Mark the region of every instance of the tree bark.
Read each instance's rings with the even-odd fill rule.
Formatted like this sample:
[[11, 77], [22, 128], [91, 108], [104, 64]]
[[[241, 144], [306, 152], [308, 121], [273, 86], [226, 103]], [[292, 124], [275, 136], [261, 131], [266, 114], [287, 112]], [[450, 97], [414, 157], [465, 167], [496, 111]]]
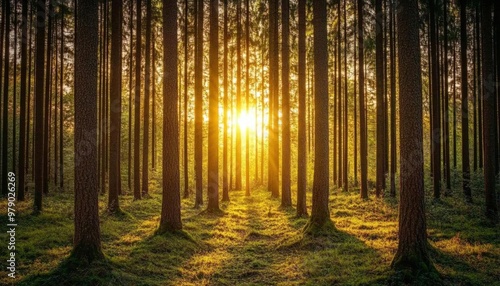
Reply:
[[498, 208], [496, 198], [496, 172], [495, 168], [496, 154], [495, 145], [496, 147], [495, 136], [496, 125], [495, 110], [496, 106], [495, 97], [495, 85], [493, 61], [492, 52], [493, 54], [492, 33], [492, 22], [491, 17], [492, 13], [492, 4], [491, 0], [482, 0], [481, 5], [481, 21], [482, 67], [482, 86], [483, 94], [482, 99], [484, 111], [483, 114], [483, 140], [484, 158], [483, 162], [484, 184], [484, 190], [486, 206], [486, 215], [489, 220], [493, 222], [498, 222]]
[[75, 160], [74, 164], [75, 188], [75, 227], [72, 257], [88, 262], [104, 258], [101, 249], [98, 200], [98, 193], [99, 179], [97, 171], [97, 154], [96, 150], [97, 142], [97, 62], [98, 30], [98, 5], [97, 0], [89, 0], [87, 1], [79, 1], [76, 7], [77, 15], [75, 31], [75, 69], [74, 73], [75, 97]]
[[305, 40], [306, 24], [306, 0], [299, 0], [298, 5], [298, 106], [298, 151], [297, 155], [298, 159], [297, 174], [297, 216], [303, 216], [307, 215], [306, 197], [307, 179], [307, 164], [306, 119], [306, 80], [305, 76], [306, 64], [306, 44]]
[[122, 85], [122, 14], [123, 4], [122, 0], [112, 0], [112, 30], [111, 57], [110, 98], [111, 102], [110, 125], [110, 151], [109, 174], [109, 184], [108, 211], [112, 212], [119, 211], [119, 201], [118, 197], [121, 187], [120, 157], [119, 156], [120, 151], [121, 123], [121, 115], [122, 101], [121, 97]]
[[360, 135], [360, 154], [361, 176], [361, 185], [360, 194], [362, 199], [368, 199], [367, 171], [367, 144], [366, 121], [365, 96], [364, 67], [364, 39], [363, 4], [364, 0], [358, 0], [358, 16], [357, 14], [358, 22], [358, 45], [359, 67], [359, 91]]
[[[34, 146], [43, 146], [43, 141], [44, 127], [43, 123], [44, 111], [44, 65], [45, 41], [45, 28], [46, 12], [45, 10], [46, 0], [39, 0], [37, 1], [36, 26], [36, 54], [35, 77], [35, 123]], [[43, 179], [43, 156], [42, 152], [34, 152], [34, 164], [35, 186], [34, 211], [39, 213], [42, 209]]]
[[330, 221], [330, 215], [328, 206], [329, 188], [329, 134], [328, 105], [328, 64], [326, 0], [313, 0], [314, 25], [314, 85], [315, 95], [314, 99], [315, 115], [315, 150], [312, 212], [309, 224], [312, 228], [320, 228]]
[[203, 18], [204, 9], [203, 0], [195, 0], [195, 10], [196, 20], [195, 24], [196, 28], [195, 49], [195, 178], [196, 190], [195, 207], [198, 207], [203, 204], [203, 177], [202, 173], [203, 169], [203, 26], [204, 28]]
[[467, 51], [467, 25], [466, 4], [466, 0], [461, 0], [460, 7], [460, 17], [461, 61], [461, 97], [462, 129], [462, 186], [465, 197], [468, 202], [472, 202], [472, 197], [471, 190], [469, 185], [470, 181], [469, 145], [469, 117], [468, 106], [469, 102], [468, 93], [468, 73], [467, 66], [468, 68]]
[[290, 4], [288, 0], [282, 0], [282, 197], [281, 206], [287, 207], [292, 206], [290, 181], [291, 179], [290, 167], [291, 169], [290, 157], [291, 153], [290, 148], [290, 93], [289, 89], [290, 81], [289, 77], [290, 71], [290, 56], [289, 23]]
[[215, 211], [219, 211], [219, 173], [218, 169], [219, 143], [219, 118], [218, 114], [219, 110], [219, 101], [218, 58], [218, 0], [210, 0], [210, 35], [209, 58], [209, 73], [210, 77], [209, 88], [209, 122], [208, 145], [208, 200], [207, 210], [211, 212]]
[[409, 268], [415, 273], [432, 271], [433, 267], [427, 252], [427, 243], [424, 190], [423, 153], [422, 90], [421, 65], [419, 37], [418, 4], [417, 0], [399, 0], [397, 23], [399, 75], [399, 103], [400, 113], [405, 115], [400, 117], [400, 152], [401, 156], [400, 173], [400, 201], [399, 212], [398, 249], [391, 266], [397, 270]]

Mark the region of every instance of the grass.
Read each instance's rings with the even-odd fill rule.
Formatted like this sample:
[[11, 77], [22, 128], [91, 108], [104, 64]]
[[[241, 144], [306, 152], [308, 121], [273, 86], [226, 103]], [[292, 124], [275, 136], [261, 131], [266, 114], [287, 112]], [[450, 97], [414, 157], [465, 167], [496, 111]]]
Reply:
[[[108, 260], [69, 271], [67, 258], [71, 250], [73, 227], [73, 197], [71, 193], [53, 193], [44, 199], [44, 212], [36, 216], [30, 214], [32, 201], [18, 203], [17, 253], [18, 275], [14, 282], [20, 285], [404, 285], [405, 281], [389, 268], [397, 246], [397, 200], [390, 198], [375, 199], [372, 193], [369, 200], [361, 200], [356, 190], [344, 193], [335, 189], [330, 195], [331, 217], [335, 226], [330, 233], [316, 236], [304, 236], [302, 230], [308, 219], [295, 217], [294, 209], [281, 209], [279, 200], [270, 198], [270, 193], [264, 189], [254, 189], [250, 197], [246, 197], [243, 190], [230, 192], [231, 202], [221, 203], [222, 212], [213, 214], [193, 207], [192, 199], [182, 200], [183, 233], [156, 235], [161, 207], [161, 195], [154, 183], [150, 198], [134, 202], [131, 195], [121, 196], [122, 215], [110, 215], [105, 211], [106, 197], [100, 196], [101, 226], [103, 250]], [[500, 285], [500, 228], [484, 224], [482, 193], [479, 188], [474, 188], [475, 203], [466, 205], [459, 190], [437, 202], [432, 200], [431, 193], [427, 194], [428, 229], [432, 260], [440, 273], [439, 277], [417, 277], [413, 285]], [[9, 285], [12, 281], [2, 267], [0, 274], [0, 284]], [[0, 208], [5, 218], [5, 201], [1, 201]], [[2, 231], [1, 241], [6, 241], [5, 231]]]

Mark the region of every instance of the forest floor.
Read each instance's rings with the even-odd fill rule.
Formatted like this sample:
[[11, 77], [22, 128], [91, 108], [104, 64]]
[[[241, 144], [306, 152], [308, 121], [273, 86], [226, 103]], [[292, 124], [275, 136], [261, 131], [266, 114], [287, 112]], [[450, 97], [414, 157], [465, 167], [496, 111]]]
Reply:
[[[14, 282], [20, 285], [405, 285], [399, 276], [390, 269], [390, 264], [397, 247], [397, 200], [389, 198], [361, 200], [356, 190], [346, 193], [334, 191], [330, 195], [331, 217], [337, 229], [332, 234], [312, 238], [303, 236], [302, 229], [308, 218], [296, 218], [294, 209], [280, 209], [280, 199], [272, 199], [266, 189], [255, 189], [249, 198], [241, 191], [230, 191], [231, 202], [221, 203], [222, 213], [212, 214], [193, 208], [192, 199], [183, 200], [182, 216], [185, 233], [156, 235], [161, 207], [160, 187], [153, 182], [151, 186], [151, 197], [135, 202], [129, 194], [120, 198], [124, 214], [110, 216], [105, 210], [107, 196], [100, 196], [102, 243], [107, 262], [94, 264], [90, 267], [69, 272], [63, 262], [71, 251], [73, 228], [73, 196], [69, 193], [52, 193], [44, 199], [44, 211], [38, 216], [30, 215], [32, 201], [20, 202], [18, 207], [17, 249], [18, 275]], [[483, 223], [481, 192], [477, 189], [473, 194], [478, 198], [474, 204], [465, 204], [459, 191], [438, 201], [427, 200], [428, 231], [432, 258], [440, 276], [422, 277], [412, 283], [418, 285], [500, 285], [500, 227]], [[0, 273], [0, 284], [9, 286], [13, 281], [2, 266]], [[5, 217], [6, 203], [0, 202], [1, 216]], [[0, 241], [7, 241], [4, 230]]]

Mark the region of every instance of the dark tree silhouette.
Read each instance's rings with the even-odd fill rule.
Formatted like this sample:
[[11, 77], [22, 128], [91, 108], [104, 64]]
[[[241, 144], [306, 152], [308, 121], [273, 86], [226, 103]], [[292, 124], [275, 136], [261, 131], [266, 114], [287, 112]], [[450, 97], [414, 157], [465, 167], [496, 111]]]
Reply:
[[203, 204], [203, 177], [202, 173], [203, 169], [203, 29], [204, 7], [203, 0], [195, 0], [195, 11], [196, 19], [195, 24], [196, 28], [195, 41], [195, 99], [195, 157], [195, 178], [196, 190], [195, 207], [198, 207]]
[[118, 196], [120, 192], [121, 186], [120, 157], [121, 117], [122, 99], [121, 101], [122, 81], [122, 16], [123, 0], [112, 0], [112, 22], [111, 27], [112, 31], [111, 48], [110, 94], [111, 105], [110, 114], [110, 133], [109, 184], [108, 211], [114, 212], [119, 210], [119, 203]]
[[[44, 100], [44, 62], [45, 40], [45, 23], [46, 18], [45, 13], [45, 0], [37, 0], [37, 16], [36, 20], [37, 24], [36, 29], [36, 54], [35, 77], [35, 123], [34, 146], [43, 146], [43, 135], [44, 129], [43, 120], [44, 108], [43, 110]], [[43, 178], [43, 156], [42, 152], [34, 152], [34, 166], [35, 188], [34, 209], [36, 213], [42, 210]]]
[[152, 23], [151, 14], [151, 0], [146, 0], [146, 32], [145, 55], [145, 70], [144, 93], [144, 101], [143, 134], [143, 141], [142, 148], [143, 152], [142, 159], [142, 196], [147, 196], [149, 192], [149, 131], [150, 111], [150, 105], [151, 71], [151, 21]]
[[305, 76], [306, 64], [306, 44], [305, 40], [306, 26], [306, 0], [299, 0], [298, 5], [298, 84], [298, 101], [299, 106], [298, 117], [298, 148], [297, 191], [297, 216], [302, 216], [307, 215], [306, 198], [307, 176], [307, 168], [306, 123], [306, 80]]
[[398, 249], [391, 266], [396, 269], [404, 269], [408, 268], [415, 272], [424, 272], [433, 269], [427, 251], [427, 240], [424, 193], [423, 151], [422, 94], [421, 64], [419, 38], [418, 4], [416, 0], [400, 0], [397, 13], [397, 27], [399, 74], [399, 108], [402, 115], [400, 119], [400, 152], [401, 156], [400, 173], [400, 192], [398, 244]]
[[218, 114], [219, 110], [219, 101], [218, 66], [218, 0], [210, 0], [210, 35], [209, 58], [209, 73], [210, 77], [209, 90], [209, 116], [208, 149], [208, 202], [207, 211], [219, 211], [219, 172], [218, 170], [219, 166], [218, 162], [219, 152], [219, 118]]
[[177, 0], [163, 0], [163, 7], [162, 11], [163, 19], [163, 66], [164, 70], [163, 75], [163, 135], [162, 170], [163, 186], [162, 209], [159, 232], [174, 231], [182, 229], [180, 205], [179, 135], [178, 116], [178, 75], [177, 66], [178, 62], [177, 58], [170, 55], [176, 55], [178, 51], [177, 28]]
[[364, 90], [365, 92], [364, 67], [364, 31], [363, 27], [364, 23], [363, 18], [363, 0], [358, 0], [357, 4], [358, 4], [357, 18], [358, 20], [358, 38], [359, 74], [359, 96], [360, 130], [360, 152], [361, 178], [361, 188], [360, 190], [361, 198], [365, 199], [368, 198], [367, 171], [367, 143], [366, 120], [365, 97]]
[[290, 58], [289, 21], [290, 5], [289, 0], [282, 0], [282, 198], [281, 205], [284, 207], [292, 206], [290, 181], [291, 179], [290, 138], [290, 94], [289, 89], [290, 81], [289, 77], [290, 71]]
[[461, 94], [462, 130], [462, 175], [463, 181], [462, 185], [465, 197], [467, 201], [472, 202], [472, 196], [470, 186], [470, 173], [469, 150], [469, 118], [468, 105], [469, 101], [468, 96], [468, 81], [467, 46], [467, 25], [466, 6], [467, 0], [461, 0], [460, 5], [460, 16], [461, 50]]
[[74, 140], [75, 154], [74, 171], [75, 181], [74, 185], [75, 197], [75, 226], [73, 250], [71, 255], [76, 259], [90, 263], [95, 260], [104, 258], [101, 249], [98, 202], [99, 182], [97, 170], [97, 110], [97, 86], [98, 28], [98, 0], [77, 1], [76, 10], [77, 15], [75, 29], [75, 68], [74, 72], [75, 112], [75, 123]]
[[134, 199], [141, 199], [140, 180], [140, 103], [141, 81], [142, 44], [142, 17], [141, 0], [136, 0], [136, 32], [136, 38], [135, 75], [135, 87], [134, 106], [135, 110], [134, 115]]
[[495, 136], [496, 128], [495, 107], [496, 109], [493, 60], [492, 21], [491, 17], [492, 13], [492, 0], [481, 0], [481, 16], [482, 72], [482, 88], [483, 94], [482, 98], [484, 111], [483, 112], [483, 140], [484, 158], [483, 162], [484, 184], [484, 190], [486, 206], [486, 217], [493, 222], [498, 222], [498, 208], [496, 198], [496, 178], [495, 180], [496, 172], [495, 168], [496, 154], [496, 140]]

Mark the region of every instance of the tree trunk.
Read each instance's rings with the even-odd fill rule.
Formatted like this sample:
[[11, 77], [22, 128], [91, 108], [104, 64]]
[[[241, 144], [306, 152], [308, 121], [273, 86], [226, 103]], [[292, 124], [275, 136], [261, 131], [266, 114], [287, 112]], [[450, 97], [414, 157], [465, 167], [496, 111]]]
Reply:
[[122, 12], [123, 4], [122, 0], [112, 0], [112, 20], [111, 67], [110, 98], [111, 102], [110, 125], [110, 151], [109, 174], [109, 184], [108, 211], [112, 212], [119, 211], [119, 201], [118, 197], [121, 187], [121, 177], [119, 156], [120, 150], [121, 124], [121, 112], [122, 104], [121, 100], [122, 82]]
[[26, 158], [25, 154], [26, 148], [26, 100], [27, 84], [26, 86], [27, 60], [27, 44], [28, 36], [27, 38], [28, 16], [28, 0], [22, 0], [22, 7], [21, 40], [21, 79], [20, 86], [21, 84], [20, 97], [20, 121], [19, 152], [18, 163], [19, 161], [18, 178], [17, 199], [22, 202], [25, 198], [25, 168]]
[[361, 175], [361, 188], [360, 190], [361, 198], [366, 199], [368, 198], [367, 171], [367, 149], [366, 116], [364, 86], [365, 85], [364, 80], [364, 50], [363, 5], [364, 0], [358, 0], [358, 16], [357, 14], [358, 22], [358, 45], [359, 67], [359, 92], [360, 126], [360, 153]]
[[306, 197], [307, 179], [307, 167], [306, 116], [306, 80], [305, 76], [306, 64], [306, 44], [305, 40], [306, 24], [306, 0], [299, 0], [298, 7], [298, 106], [298, 155], [297, 192], [297, 216], [303, 216], [307, 215]]
[[492, 36], [492, 22], [491, 17], [492, 13], [492, 4], [491, 0], [483, 0], [481, 3], [481, 22], [482, 66], [482, 86], [483, 94], [482, 99], [484, 111], [483, 114], [483, 129], [484, 169], [484, 190], [486, 206], [486, 217], [493, 222], [498, 222], [498, 208], [496, 198], [496, 173], [495, 168], [496, 154], [495, 145], [496, 147], [495, 136], [496, 124], [495, 111], [496, 105], [495, 98], [494, 71], [492, 53], [493, 53]]
[[278, 14], [279, 0], [269, 0], [269, 19], [269, 63], [270, 67], [269, 72], [269, 89], [270, 87], [269, 96], [269, 154], [268, 159], [269, 163], [268, 176], [268, 188], [272, 196], [276, 198], [279, 196], [279, 139], [278, 112], [279, 108], [278, 103], [279, 93], [279, 56], [278, 23]]
[[377, 120], [376, 139], [377, 144], [376, 161], [376, 196], [380, 197], [384, 190], [385, 172], [385, 143], [386, 138], [384, 132], [385, 128], [384, 93], [384, 53], [383, 48], [384, 35], [382, 30], [383, 28], [383, 19], [384, 15], [382, 11], [382, 0], [375, 0], [375, 9], [376, 41], [376, 116]]
[[[242, 110], [241, 103], [241, 83], [242, 79], [241, 62], [241, 35], [242, 31], [241, 22], [241, 1], [237, 1], [236, 5], [237, 5], [236, 17], [237, 25], [237, 30], [236, 34], [237, 40], [237, 76], [236, 74], [237, 79], [236, 86], [237, 84], [236, 99], [236, 118], [240, 119]], [[236, 143], [235, 174], [235, 189], [240, 191], [242, 187], [241, 168], [241, 127], [238, 123], [236, 126]]]
[[[44, 84], [44, 63], [45, 41], [45, 28], [46, 12], [45, 10], [46, 0], [38, 0], [37, 3], [36, 23], [39, 23], [36, 26], [36, 54], [35, 77], [35, 115], [34, 113], [35, 123], [34, 146], [43, 146], [43, 134], [44, 130], [43, 126]], [[39, 213], [42, 209], [43, 179], [43, 156], [42, 152], [34, 152], [34, 164], [35, 186], [34, 211]]]
[[404, 115], [400, 119], [400, 152], [401, 156], [400, 175], [400, 194], [398, 244], [398, 249], [391, 266], [396, 269], [410, 269], [415, 273], [433, 270], [427, 251], [427, 243], [424, 190], [423, 153], [422, 93], [421, 64], [420, 55], [418, 9], [417, 0], [400, 0], [397, 21], [398, 45], [400, 113]]
[[97, 0], [90, 0], [86, 1], [78, 1], [76, 8], [77, 17], [75, 31], [75, 69], [74, 73], [75, 111], [75, 160], [74, 164], [75, 188], [75, 223], [74, 242], [72, 256], [77, 259], [89, 262], [104, 258], [101, 249], [98, 200], [98, 188], [99, 182], [97, 170], [97, 154], [96, 150], [97, 140], [96, 134], [97, 124], [97, 68], [98, 24], [98, 9]]
[[433, 170], [432, 175], [434, 196], [435, 200], [440, 198], [441, 184], [441, 134], [440, 103], [439, 80], [438, 43], [436, 22], [435, 9], [435, 0], [429, 0], [429, 4], [430, 14], [429, 18], [430, 40], [431, 49], [430, 50], [431, 55], [432, 93], [432, 124], [431, 133], [433, 134], [432, 139], [432, 154]]
[[282, 197], [281, 206], [288, 207], [292, 205], [290, 184], [291, 176], [290, 170], [291, 166], [290, 159], [290, 98], [289, 86], [290, 60], [289, 27], [289, 21], [290, 5], [289, 0], [282, 0], [282, 129]]
[[224, 52], [223, 50], [224, 55], [223, 64], [224, 68], [223, 72], [224, 100], [224, 120], [223, 127], [224, 125], [223, 138], [223, 196], [222, 201], [229, 201], [228, 169], [228, 111], [229, 107], [228, 102], [228, 39], [229, 41], [228, 34], [228, 1], [224, 0], [224, 20], [223, 24], [224, 34]]
[[[189, 185], [189, 176], [188, 143], [188, 88], [189, 83], [188, 80], [188, 43], [189, 39], [188, 30], [188, 0], [185, 0], [185, 6], [184, 29], [184, 142], [183, 140], [184, 151], [184, 198], [188, 198], [190, 194]], [[154, 114], [152, 118], [156, 118]], [[155, 140], [153, 140], [153, 144], [155, 144]], [[155, 66], [153, 63], [153, 67]]]
[[198, 207], [203, 204], [203, 178], [202, 174], [203, 168], [203, 27], [204, 29], [203, 17], [204, 9], [203, 0], [195, 0], [196, 29], [195, 48], [196, 49], [195, 54], [195, 170], [196, 190], [195, 207]]
[[314, 103], [315, 111], [315, 150], [312, 212], [309, 224], [309, 228], [320, 228], [326, 225], [330, 220], [330, 215], [328, 206], [329, 188], [329, 147], [328, 92], [328, 62], [326, 0], [313, 0], [314, 25], [314, 81], [315, 99]]
[[[250, 89], [249, 85], [250, 79], [249, 71], [250, 61], [250, 37], [249, 14], [249, 0], [245, 0], [246, 13], [245, 30], [245, 39], [246, 53], [245, 57], [246, 61], [245, 67], [246, 69], [245, 73], [246, 77], [245, 82], [246, 88], [245, 86], [246, 102], [246, 116], [248, 117], [250, 116], [249, 112], [250, 100]], [[249, 129], [248, 122], [245, 123], [246, 159], [246, 166], [245, 170], [246, 174], [246, 196], [250, 196], [250, 150]]]
[[162, 210], [160, 222], [159, 232], [174, 231], [182, 229], [180, 198], [179, 142], [178, 109], [178, 73], [177, 69], [178, 63], [177, 57], [169, 56], [178, 54], [177, 25], [177, 0], [164, 0], [162, 13], [163, 17], [163, 91], [163, 136], [162, 169], [163, 187]]
[[145, 65], [144, 102], [143, 135], [143, 143], [142, 148], [143, 152], [142, 163], [142, 196], [148, 196], [149, 192], [149, 120], [150, 106], [151, 64], [150, 60], [151, 50], [151, 0], [146, 0], [146, 33], [145, 56]]
[[470, 177], [469, 148], [469, 118], [468, 105], [469, 101], [468, 94], [468, 75], [467, 44], [467, 25], [466, 4], [466, 0], [461, 0], [460, 7], [460, 28], [461, 36], [460, 34], [461, 44], [461, 92], [462, 136], [462, 172], [463, 182], [462, 184], [465, 197], [468, 202], [472, 202], [471, 190], [469, 185]]
[[396, 54], [395, 19], [395, 5], [391, 0], [390, 9], [390, 22], [389, 26], [390, 40], [390, 57], [391, 61], [390, 68], [390, 79], [391, 97], [390, 101], [391, 117], [391, 129], [390, 133], [391, 139], [391, 148], [390, 183], [390, 195], [395, 198], [396, 194], [396, 184], [397, 162], [397, 153], [396, 148], [397, 144], [396, 133], [396, 77]]
[[219, 95], [218, 64], [218, 0], [210, 0], [210, 35], [209, 58], [209, 72], [210, 76], [209, 91], [209, 122], [208, 145], [208, 203], [207, 210], [211, 212], [215, 211], [219, 211], [219, 173], [218, 169], [219, 143], [219, 118], [218, 114], [219, 110], [219, 106], [218, 99]]
[[136, 78], [135, 87], [134, 106], [135, 110], [134, 119], [134, 184], [134, 200], [141, 199], [140, 170], [140, 103], [141, 81], [141, 75], [142, 51], [141, 53], [142, 45], [142, 18], [141, 0], [137, 0], [136, 5], [136, 49], [135, 80]]
[[[2, 129], [4, 130], [2, 140], [2, 167], [2, 186], [7, 186], [8, 162], [8, 116], [9, 100], [8, 96], [9, 90], [9, 75], [10, 53], [10, 46], [11, 5], [10, 1], [6, 1], [5, 8], [5, 21], [4, 19], [5, 27], [5, 44], [4, 67], [3, 90], [3, 125]], [[3, 195], [6, 196], [7, 192], [7, 188], [3, 187]], [[43, 181], [40, 182], [43, 184]]]

